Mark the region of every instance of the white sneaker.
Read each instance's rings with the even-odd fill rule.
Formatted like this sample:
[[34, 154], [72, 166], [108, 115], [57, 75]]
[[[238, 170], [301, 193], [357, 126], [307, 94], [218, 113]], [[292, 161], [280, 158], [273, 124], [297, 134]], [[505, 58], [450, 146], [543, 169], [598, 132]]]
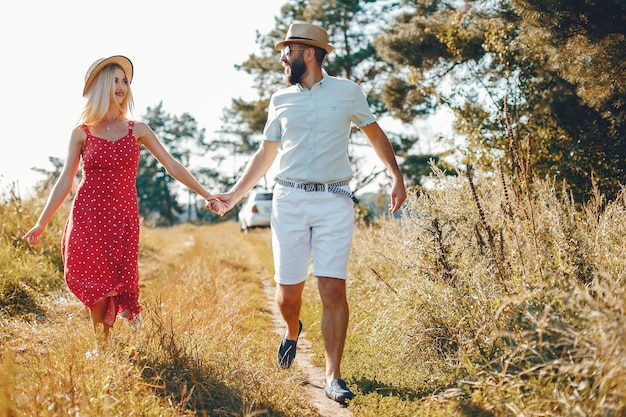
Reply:
[[131, 330], [139, 331], [141, 329], [142, 325], [141, 313], [139, 313], [132, 319], [134, 320], [129, 320], [125, 321]]
[[132, 320], [128, 320], [128, 318], [130, 314], [129, 310], [125, 310], [118, 313], [118, 316], [124, 319], [124, 324], [130, 329], [128, 330], [136, 331], [140, 330], [142, 325], [141, 313], [138, 313]]

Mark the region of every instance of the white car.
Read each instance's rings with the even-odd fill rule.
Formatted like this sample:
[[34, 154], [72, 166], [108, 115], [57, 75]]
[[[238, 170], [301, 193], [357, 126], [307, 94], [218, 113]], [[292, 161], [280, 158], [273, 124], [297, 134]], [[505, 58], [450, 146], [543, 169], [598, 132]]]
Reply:
[[238, 218], [241, 232], [247, 232], [249, 229], [263, 227], [269, 227], [271, 215], [273, 193], [270, 191], [252, 191], [241, 207], [238, 213]]

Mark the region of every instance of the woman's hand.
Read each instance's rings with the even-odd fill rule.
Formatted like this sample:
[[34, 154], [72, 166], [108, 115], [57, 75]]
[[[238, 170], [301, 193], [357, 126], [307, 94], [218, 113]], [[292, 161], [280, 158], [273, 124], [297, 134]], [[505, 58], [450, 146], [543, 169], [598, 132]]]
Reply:
[[40, 243], [40, 237], [44, 230], [43, 226], [37, 225], [36, 225], [27, 232], [22, 238], [27, 240], [30, 245], [32, 246], [36, 245]]

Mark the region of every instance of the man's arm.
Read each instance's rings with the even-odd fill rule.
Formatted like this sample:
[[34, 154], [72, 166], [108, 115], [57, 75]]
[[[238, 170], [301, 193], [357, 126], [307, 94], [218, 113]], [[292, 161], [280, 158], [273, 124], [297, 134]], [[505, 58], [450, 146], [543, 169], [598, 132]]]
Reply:
[[206, 207], [220, 215], [233, 208], [262, 177], [268, 171], [276, 157], [280, 143], [279, 141], [272, 141], [264, 140], [260, 148], [256, 151], [246, 167], [245, 171], [236, 183], [228, 193], [214, 195], [222, 204], [216, 204], [215, 200], [207, 202]]
[[377, 155], [386, 167], [392, 176], [393, 180], [393, 185], [390, 194], [391, 201], [389, 205], [389, 210], [393, 213], [399, 209], [406, 198], [406, 192], [403, 177], [400, 171], [393, 148], [387, 136], [377, 122], [361, 127], [361, 129], [372, 145]]

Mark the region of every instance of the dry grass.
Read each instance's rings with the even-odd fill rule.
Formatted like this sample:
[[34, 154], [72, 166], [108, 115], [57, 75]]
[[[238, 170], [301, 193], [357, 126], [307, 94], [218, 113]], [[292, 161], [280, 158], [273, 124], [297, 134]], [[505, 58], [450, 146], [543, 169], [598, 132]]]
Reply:
[[[606, 205], [598, 195], [580, 209], [549, 181], [533, 181], [532, 186], [508, 184], [501, 178], [474, 184], [470, 174], [448, 179], [435, 169], [436, 181], [442, 186], [425, 194], [416, 194], [409, 199], [402, 221], [383, 220], [369, 230], [360, 230], [360, 245], [355, 245], [354, 260], [354, 346], [351, 355], [368, 366], [351, 370], [354, 380], [381, 399], [391, 394], [396, 400], [389, 409], [417, 403], [412, 412], [386, 415], [416, 415], [617, 416], [626, 415], [626, 322], [624, 316], [626, 259], [623, 255], [626, 218], [624, 196]], [[368, 415], [369, 394], [353, 405]]]
[[[177, 416], [190, 415], [231, 416], [314, 416], [313, 407], [308, 405], [298, 370], [282, 372], [279, 379], [274, 361], [277, 338], [270, 324], [265, 297], [259, 277], [271, 277], [271, 254], [268, 235], [251, 234], [244, 239], [234, 222], [209, 227], [181, 226], [169, 229], [142, 229], [140, 261], [144, 326], [140, 333], [131, 333], [119, 322], [115, 328], [113, 345], [110, 350], [91, 359], [85, 354], [93, 348], [93, 337], [87, 313], [81, 311], [81, 306], [65, 288], [59, 270], [39, 267], [48, 263], [47, 255], [50, 251], [44, 244], [32, 250], [17, 239], [8, 239], [20, 234], [16, 231], [3, 235], [3, 244], [10, 240], [14, 248], [2, 253], [12, 256], [8, 263], [13, 265], [28, 257], [38, 260], [29, 267], [30, 274], [50, 283], [57, 290], [42, 291], [43, 287], [33, 289], [27, 301], [8, 297], [1, 319], [3, 329], [0, 339], [0, 416], [47, 416], [70, 415], [109, 416]], [[37, 314], [21, 314], [22, 304], [36, 306]], [[4, 269], [0, 272], [14, 282], [13, 270]]]
[[[626, 416], [626, 293], [626, 202], [623, 195], [609, 203], [596, 194], [583, 206], [574, 204], [555, 182], [530, 178], [523, 161], [514, 174], [482, 179], [467, 171], [450, 178], [433, 168], [433, 180], [439, 185], [427, 193], [412, 193], [400, 220], [387, 218], [357, 228], [350, 267], [349, 292], [352, 313], [343, 370], [349, 385], [359, 394], [349, 405], [355, 416]], [[274, 361], [276, 342], [259, 276], [271, 280], [271, 252], [268, 230], [241, 235], [235, 223], [142, 230], [141, 248], [142, 299], [145, 329], [135, 336], [122, 327], [116, 333], [116, 349], [89, 361], [84, 354], [92, 347], [88, 319], [63, 285], [56, 250], [61, 223], [56, 224], [40, 248], [30, 249], [17, 238], [31, 221], [39, 203], [22, 206], [18, 197], [1, 206], [3, 221], [1, 276], [0, 416], [113, 415], [316, 416], [305, 395], [298, 370], [278, 373]], [[303, 316], [320, 367], [323, 360], [319, 329], [320, 305], [314, 280], [307, 285]]]

